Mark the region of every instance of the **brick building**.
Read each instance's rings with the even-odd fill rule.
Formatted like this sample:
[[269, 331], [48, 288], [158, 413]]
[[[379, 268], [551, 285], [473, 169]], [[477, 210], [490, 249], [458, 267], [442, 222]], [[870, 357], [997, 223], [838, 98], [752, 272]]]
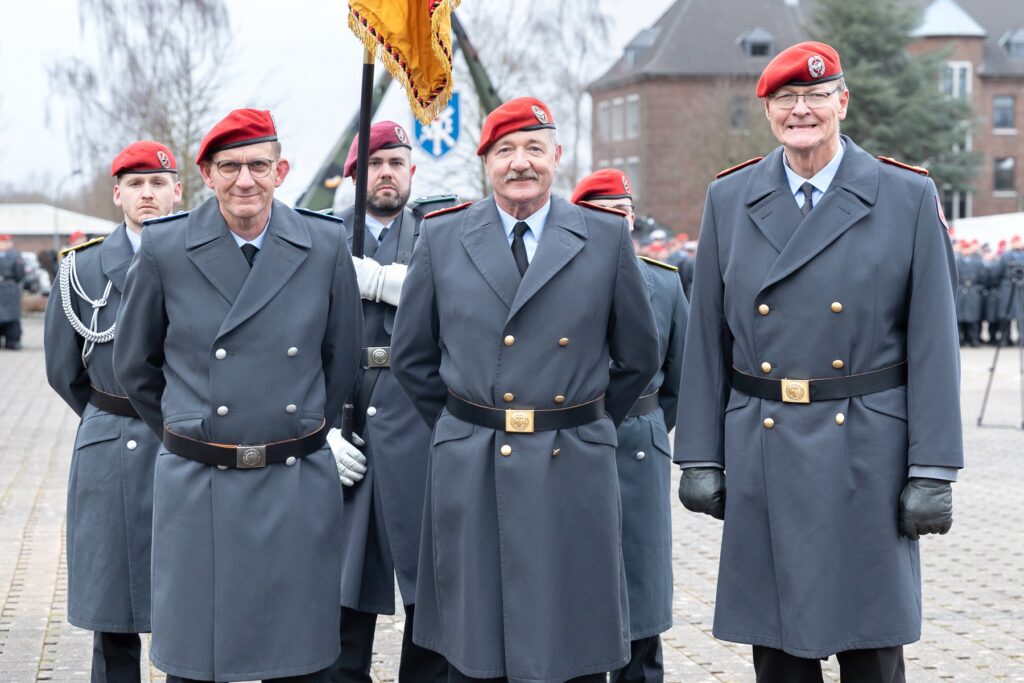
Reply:
[[[775, 148], [760, 102], [754, 96], [755, 84], [766, 63], [782, 49], [808, 38], [807, 27], [814, 17], [815, 0], [677, 0], [652, 27], [641, 32], [629, 43], [620, 59], [590, 86], [593, 110], [592, 157], [595, 168], [614, 166], [624, 169], [633, 181], [639, 211], [692, 236], [698, 232], [707, 186], [717, 171]], [[950, 219], [1017, 211], [1024, 207], [1024, 187], [1016, 161], [1024, 161], [1024, 135], [1018, 134], [1016, 104], [1024, 102], [1024, 3], [1019, 0], [935, 0], [927, 3], [921, 25], [912, 34], [911, 50], [949, 49], [946, 72], [940, 85], [950, 96], [970, 98], [979, 121], [967, 144], [984, 156], [971, 194], [943, 192], [946, 211]]]

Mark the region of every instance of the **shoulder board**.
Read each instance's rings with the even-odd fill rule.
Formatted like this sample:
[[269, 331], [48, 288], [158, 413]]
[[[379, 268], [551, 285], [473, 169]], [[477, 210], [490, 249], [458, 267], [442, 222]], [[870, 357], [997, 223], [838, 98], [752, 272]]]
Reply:
[[929, 176], [929, 171], [923, 167], [911, 165], [901, 162], [891, 157], [883, 156], [876, 157], [882, 162], [908, 170], [925, 176]]
[[98, 237], [78, 245], [72, 246], [62, 249], [59, 253], [59, 257], [62, 258], [68, 253], [84, 249], [90, 246], [101, 243], [105, 240], [105, 236]]
[[651, 265], [663, 268], [669, 270], [678, 272], [678, 267], [657, 260], [643, 255], [639, 255], [639, 259]]
[[163, 216], [150, 219], [143, 221], [143, 225], [152, 225], [189, 216], [189, 211], [181, 211], [183, 212], [174, 213]]
[[464, 203], [430, 212], [424, 215], [424, 219], [431, 218], [444, 214], [459, 211], [473, 204], [473, 202], [466, 202]]
[[585, 201], [579, 201], [577, 204], [584, 207], [610, 213], [622, 217], [628, 217], [627, 213], [623, 211], [609, 207], [598, 205]]
[[333, 215], [333, 209], [328, 209], [321, 211], [317, 211], [305, 208], [298, 207], [294, 207], [295, 211], [301, 214], [315, 217], [340, 223], [344, 223], [344, 221], [339, 217]]
[[410, 203], [421, 206], [428, 204], [451, 201], [456, 203], [458, 199], [458, 194], [439, 194], [437, 195], [426, 196], [417, 198]]
[[739, 164], [721, 171], [716, 175], [716, 179], [721, 178], [745, 167], [756, 163], [760, 161], [765, 157], [761, 156], [758, 156], [747, 160]]

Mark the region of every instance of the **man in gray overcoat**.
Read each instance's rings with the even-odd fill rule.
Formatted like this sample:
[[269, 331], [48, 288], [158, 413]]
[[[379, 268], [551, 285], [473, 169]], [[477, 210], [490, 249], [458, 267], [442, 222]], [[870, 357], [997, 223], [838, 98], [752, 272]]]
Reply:
[[[628, 664], [611, 675], [614, 683], [659, 683], [665, 679], [660, 634], [671, 627], [673, 583], [671, 517], [670, 510], [671, 450], [668, 432], [675, 427], [685, 333], [689, 308], [676, 267], [644, 256], [639, 256], [659, 334], [658, 356], [661, 366], [617, 431], [618, 443], [616, 458], [622, 506], [622, 544], [630, 607], [631, 658]], [[623, 211], [632, 229], [635, 216], [631, 183], [621, 170], [607, 167], [589, 175], [577, 185], [571, 200], [574, 204], [587, 203]]]
[[329, 680], [328, 668], [338, 657], [341, 487], [337, 463], [325, 441], [328, 421], [338, 415], [356, 377], [362, 328], [358, 289], [342, 224], [337, 219], [291, 209], [272, 198], [290, 168], [281, 152], [273, 119], [268, 111], [244, 109], [231, 112], [203, 138], [197, 159], [204, 181], [216, 194], [190, 213], [148, 223], [127, 280], [114, 352], [116, 378], [148, 426], [163, 437], [155, 468], [153, 515], [152, 660], [174, 683], [187, 680], [226, 681], [282, 679], [319, 683]]
[[167, 215], [182, 197], [175, 159], [167, 147], [155, 141], [140, 141], [127, 146], [112, 160], [113, 202], [123, 210], [124, 221], [109, 235], [63, 250], [56, 285], [51, 291], [46, 309], [44, 343], [48, 382], [81, 418], [68, 481], [66, 540], [68, 576], [68, 622], [93, 632], [92, 681], [140, 681], [141, 633], [150, 632], [150, 570], [153, 472], [160, 440], [139, 417], [113, 374], [113, 344], [116, 318], [128, 269], [141, 238], [143, 220]]
[[[395, 614], [395, 585], [396, 575], [406, 615], [398, 677], [401, 683], [447, 681], [447, 661], [437, 653], [412, 642], [416, 578], [430, 433], [390, 370], [391, 333], [406, 271], [420, 223], [407, 207], [415, 167], [411, 162], [411, 146], [407, 132], [394, 121], [379, 121], [370, 129], [364, 258], [353, 258], [361, 293], [364, 318], [364, 346], [354, 408], [354, 444], [333, 429], [328, 441], [340, 456], [355, 459], [341, 479], [346, 486], [342, 520], [344, 551], [342, 564], [340, 642], [342, 650], [331, 679], [337, 683], [369, 683], [377, 614]], [[355, 177], [358, 139], [356, 135], [343, 170], [345, 177]], [[339, 214], [351, 231], [353, 211], [350, 207]]]
[[20, 254], [14, 247], [13, 238], [9, 235], [0, 235], [0, 341], [3, 347], [9, 350], [21, 350], [21, 291], [25, 273], [24, 262]]
[[904, 681], [902, 646], [921, 637], [920, 535], [947, 532], [952, 523], [951, 481], [963, 463], [959, 391], [959, 357], [954, 300], [957, 273], [935, 186], [923, 170], [871, 156], [838, 131], [849, 101], [837, 52], [826, 44], [808, 41], [782, 51], [767, 66], [757, 86], [773, 133], [783, 145], [767, 156], [723, 173], [710, 187], [704, 213], [683, 366], [683, 383], [674, 457], [683, 467], [679, 493], [686, 508], [725, 518], [713, 634], [724, 640], [751, 644], [758, 682], [821, 682], [820, 659], [837, 653], [843, 679], [863, 683]]
[[999, 284], [998, 289], [999, 344], [1005, 346], [1014, 343], [1013, 333], [1014, 321], [1016, 321], [1017, 342], [1024, 344], [1024, 240], [1019, 236], [1013, 236], [1010, 241], [1010, 247], [999, 259], [997, 269]]
[[961, 250], [957, 262], [958, 284], [956, 303], [957, 319], [960, 330], [961, 343], [975, 348], [980, 345], [980, 329], [985, 299], [984, 293], [987, 276], [986, 266], [980, 253], [977, 240], [961, 242]]
[[615, 458], [616, 430], [659, 367], [657, 331], [625, 218], [619, 212], [576, 206], [550, 194], [561, 151], [549, 108], [537, 99], [525, 97], [505, 102], [486, 118], [478, 148], [495, 194], [475, 203], [427, 215], [403, 289], [392, 341], [394, 373], [432, 432], [414, 627], [414, 642], [447, 656], [451, 681], [489, 679], [551, 683], [606, 680], [604, 672], [622, 667], [629, 659], [629, 615], [621, 545], [621, 515]]

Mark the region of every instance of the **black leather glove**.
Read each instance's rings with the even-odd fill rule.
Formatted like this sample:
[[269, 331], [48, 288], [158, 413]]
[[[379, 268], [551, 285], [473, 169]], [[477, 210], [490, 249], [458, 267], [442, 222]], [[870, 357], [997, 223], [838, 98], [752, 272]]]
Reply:
[[711, 467], [683, 468], [681, 475], [678, 492], [680, 500], [687, 510], [710, 515], [716, 519], [724, 520], [726, 495], [726, 482], [724, 469]]
[[900, 506], [899, 521], [901, 533], [912, 540], [918, 540], [921, 535], [932, 534], [946, 534], [952, 526], [952, 489], [950, 481], [915, 477], [908, 480], [900, 497]]

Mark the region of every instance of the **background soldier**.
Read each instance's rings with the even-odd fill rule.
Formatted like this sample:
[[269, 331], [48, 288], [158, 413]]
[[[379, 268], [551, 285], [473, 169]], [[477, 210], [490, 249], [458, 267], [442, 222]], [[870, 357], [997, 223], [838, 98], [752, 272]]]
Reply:
[[999, 321], [999, 298], [998, 294], [1000, 279], [1000, 256], [993, 251], [987, 243], [983, 247], [982, 251], [985, 268], [985, 296], [983, 313], [987, 334], [987, 343], [994, 345], [998, 343]]
[[984, 305], [984, 291], [987, 273], [984, 261], [978, 251], [978, 244], [975, 240], [961, 243], [961, 250], [957, 260], [957, 270], [959, 282], [956, 301], [957, 320], [960, 328], [961, 344], [967, 344], [972, 347], [980, 346], [980, 326]]
[[[412, 180], [411, 148], [406, 130], [393, 121], [380, 121], [371, 127], [369, 145], [365, 258], [353, 258], [363, 299], [364, 335], [362, 366], [355, 402], [355, 427], [362, 449], [344, 440], [337, 429], [328, 438], [344, 469], [341, 481], [350, 487], [365, 476], [364, 482], [346, 492], [342, 522], [344, 545], [341, 580], [341, 654], [332, 677], [334, 681], [369, 683], [376, 614], [393, 614], [396, 574], [406, 614], [399, 674], [399, 681], [447, 681], [448, 666], [443, 657], [412, 642], [416, 578], [430, 433], [390, 371], [391, 332], [407, 267], [420, 223], [407, 207]], [[358, 135], [352, 143], [344, 169], [345, 177], [355, 177]], [[349, 208], [339, 214], [348, 227], [352, 225], [353, 209]]]
[[113, 375], [113, 343], [116, 318], [128, 268], [140, 240], [144, 220], [167, 215], [182, 198], [175, 159], [166, 146], [150, 140], [127, 145], [112, 161], [113, 202], [124, 210], [124, 221], [109, 235], [63, 250], [57, 285], [51, 292], [46, 309], [44, 343], [48, 382], [81, 418], [69, 475], [67, 513], [68, 621], [76, 626], [94, 631], [92, 681], [140, 681], [141, 640], [137, 634], [150, 631], [150, 570], [153, 472], [160, 441], [141, 420]]
[[204, 181], [216, 194], [192, 212], [149, 223], [128, 276], [115, 345], [115, 374], [148, 427], [163, 437], [154, 477], [152, 661], [175, 683], [184, 680], [241, 680], [286, 678], [290, 681], [329, 681], [328, 667], [338, 658], [341, 487], [335, 462], [325, 442], [326, 418], [338, 415], [355, 379], [361, 338], [361, 314], [356, 280], [340, 221], [311, 212], [298, 212], [272, 199], [288, 172], [271, 114], [266, 111], [244, 109], [231, 112], [203, 138], [197, 159]]
[[782, 51], [766, 66], [756, 90], [780, 147], [763, 160], [751, 160], [711, 184], [704, 213], [684, 359], [683, 386], [701, 389], [681, 394], [675, 458], [684, 467], [679, 496], [688, 509], [725, 519], [713, 633], [724, 640], [752, 644], [758, 681], [797, 683], [821, 680], [820, 659], [837, 653], [843, 678], [863, 683], [904, 681], [902, 646], [921, 637], [919, 535], [946, 532], [952, 524], [951, 481], [963, 461], [958, 378], [959, 358], [954, 305], [955, 265], [935, 186], [923, 173], [894, 161], [874, 159], [838, 131], [849, 101], [838, 54], [828, 45], [808, 41]]
[[[631, 642], [631, 658], [628, 665], [613, 674], [612, 681], [623, 683], [655, 683], [665, 679], [660, 634], [672, 626], [672, 567], [671, 522], [669, 502], [671, 449], [668, 433], [675, 426], [685, 332], [689, 307], [676, 268], [640, 255], [644, 278], [659, 334], [658, 359], [662, 365], [618, 429], [617, 466], [622, 507], [622, 548], [628, 588]], [[624, 211], [632, 229], [634, 213], [631, 185], [623, 171], [608, 168], [598, 171], [583, 179], [573, 192], [572, 203], [585, 202]]]
[[999, 286], [998, 292], [999, 336], [999, 344], [1005, 346], [1013, 344], [1012, 329], [1012, 322], [1017, 320], [1017, 341], [1024, 343], [1024, 240], [1019, 236], [1014, 236], [1010, 242], [1010, 249], [1003, 254], [998, 264]]
[[[575, 206], [550, 194], [561, 151], [549, 108], [537, 99], [519, 97], [496, 108], [485, 120], [479, 147], [494, 193], [480, 202], [428, 215], [409, 269], [394, 330], [392, 365], [397, 378], [433, 432], [418, 579], [414, 641], [447, 656], [452, 682], [475, 678], [551, 681], [605, 681], [605, 672], [628, 662], [628, 609], [621, 551], [621, 519], [615, 462], [616, 429], [657, 370], [657, 332], [626, 222], [619, 212]], [[609, 379], [609, 361], [617, 363], [618, 371]]]
[[0, 340], [5, 348], [12, 350], [21, 350], [21, 291], [25, 273], [24, 263], [20, 253], [15, 249], [11, 235], [0, 235]]

